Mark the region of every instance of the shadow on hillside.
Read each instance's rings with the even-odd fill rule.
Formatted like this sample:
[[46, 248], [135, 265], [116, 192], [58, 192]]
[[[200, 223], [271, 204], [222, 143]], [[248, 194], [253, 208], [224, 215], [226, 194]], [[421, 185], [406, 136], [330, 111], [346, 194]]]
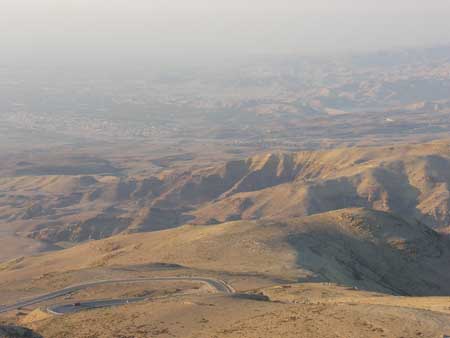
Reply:
[[4, 325], [6, 326], [0, 325], [0, 337], [11, 338], [43, 338], [42, 336], [25, 327], [16, 326]]
[[424, 238], [408, 243], [401, 243], [396, 247], [386, 242], [363, 240], [336, 232], [324, 232], [320, 231], [289, 235], [286, 240], [297, 253], [297, 264], [299, 268], [305, 269], [313, 272], [316, 277], [303, 279], [300, 282], [330, 282], [354, 288], [370, 291], [388, 293], [396, 295], [425, 296], [450, 296], [450, 286], [449, 251], [450, 246], [449, 239], [430, 230], [429, 234], [424, 234]]

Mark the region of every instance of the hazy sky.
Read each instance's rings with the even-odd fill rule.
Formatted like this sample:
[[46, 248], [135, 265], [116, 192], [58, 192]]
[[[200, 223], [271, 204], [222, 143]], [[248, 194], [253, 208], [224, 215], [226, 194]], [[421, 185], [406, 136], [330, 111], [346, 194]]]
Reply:
[[228, 0], [0, 0], [0, 23], [1, 61], [63, 63], [118, 63], [137, 62], [143, 59], [161, 63], [173, 64], [195, 60], [224, 60], [229, 57], [292, 52], [301, 53], [332, 53], [353, 50], [360, 51], [398, 46], [421, 45], [450, 42], [450, 0]]

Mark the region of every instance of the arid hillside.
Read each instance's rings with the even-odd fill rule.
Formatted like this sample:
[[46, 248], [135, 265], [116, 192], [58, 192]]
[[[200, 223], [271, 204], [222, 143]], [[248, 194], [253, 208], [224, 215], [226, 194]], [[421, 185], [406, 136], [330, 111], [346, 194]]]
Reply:
[[[211, 201], [202, 205], [193, 212], [196, 223], [207, 223], [220, 222], [232, 219], [257, 219], [265, 217], [297, 217], [350, 207], [365, 207], [389, 212], [411, 220], [418, 220], [434, 228], [445, 227], [449, 222], [450, 147], [445, 143], [397, 147], [369, 148], [350, 148], [324, 152], [274, 153], [247, 159], [249, 169], [228, 189]], [[195, 183], [189, 182], [186, 189], [193, 193], [205, 190], [205, 182], [212, 176], [206, 176]], [[224, 182], [231, 175], [229, 165], [224, 167]], [[182, 192], [176, 197], [183, 196]]]
[[156, 176], [99, 174], [83, 175], [17, 175], [2, 177], [0, 181], [0, 218], [4, 231], [37, 240], [54, 243], [63, 242], [80, 242], [92, 239], [100, 239], [124, 232], [138, 232], [165, 229], [187, 224], [215, 224], [229, 221], [271, 218], [301, 217], [344, 208], [361, 207], [384, 211], [401, 217], [410, 222], [418, 221], [436, 229], [448, 227], [450, 223], [450, 143], [441, 141], [432, 143], [389, 147], [360, 147], [314, 152], [274, 152], [212, 165], [161, 170]]
[[178, 337], [189, 338], [209, 338], [213, 337], [236, 338], [242, 337], [255, 338], [272, 338], [276, 337], [297, 338], [380, 338], [441, 337], [450, 330], [450, 315], [448, 311], [448, 297], [433, 297], [405, 298], [352, 290], [334, 285], [314, 284], [296, 284], [268, 287], [256, 290], [269, 296], [271, 301], [262, 302], [223, 296], [205, 296], [201, 298], [189, 296], [134, 304], [108, 309], [96, 309], [64, 316], [55, 316], [31, 314], [24, 318], [24, 325], [31, 327], [47, 338], [75, 337], [80, 338], [96, 337], [107, 338], [113, 337], [160, 338]]
[[225, 271], [229, 273], [246, 273], [263, 274], [302, 281], [320, 281], [333, 282], [365, 289], [405, 295], [450, 295], [449, 278], [450, 244], [447, 238], [419, 223], [408, 223], [387, 213], [365, 209], [345, 209], [306, 217], [281, 220], [241, 221], [209, 226], [184, 226], [174, 229], [143, 234], [121, 235], [104, 240], [83, 244], [67, 250], [9, 261], [0, 265], [0, 278], [4, 284], [16, 280], [27, 280], [48, 274], [84, 269], [112, 266], [142, 265], [161, 262], [210, 271]]

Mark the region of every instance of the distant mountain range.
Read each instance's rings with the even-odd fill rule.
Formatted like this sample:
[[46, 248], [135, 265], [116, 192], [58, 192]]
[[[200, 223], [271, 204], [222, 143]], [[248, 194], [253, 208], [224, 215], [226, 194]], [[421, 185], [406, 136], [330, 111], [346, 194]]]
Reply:
[[[24, 162], [20, 167], [24, 174], [1, 178], [0, 185], [2, 193], [0, 215], [3, 222], [25, 236], [54, 243], [64, 241], [76, 242], [108, 237], [121, 232], [134, 232], [151, 231], [175, 227], [186, 223], [197, 224], [215, 224], [229, 221], [302, 217], [345, 208], [366, 208], [388, 212], [413, 224], [418, 222], [434, 229], [444, 229], [450, 225], [450, 143], [446, 141], [406, 146], [344, 148], [328, 151], [276, 152], [190, 169], [164, 169], [159, 175], [150, 177], [113, 175], [107, 173], [116, 170], [107, 163], [84, 162], [100, 173], [93, 175], [73, 175], [75, 164], [71, 163], [64, 175], [54, 173], [45, 175], [45, 168]], [[60, 165], [58, 171], [64, 172], [64, 166]], [[107, 171], [101, 175], [102, 168]]]

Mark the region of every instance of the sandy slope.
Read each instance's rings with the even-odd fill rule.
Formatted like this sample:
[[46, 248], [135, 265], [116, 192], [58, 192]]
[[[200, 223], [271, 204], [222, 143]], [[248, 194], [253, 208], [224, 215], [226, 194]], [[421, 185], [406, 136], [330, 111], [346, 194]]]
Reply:
[[404, 294], [427, 295], [450, 295], [449, 278], [450, 246], [447, 238], [420, 224], [408, 223], [387, 213], [365, 209], [344, 209], [327, 213], [301, 218], [272, 221], [240, 221], [211, 226], [195, 226], [189, 225], [174, 229], [151, 233], [115, 236], [109, 239], [92, 242], [61, 251], [13, 261], [0, 265], [0, 279], [4, 282], [37, 277], [46, 273], [106, 266], [121, 266], [159, 262], [172, 263], [195, 268], [234, 272], [252, 272], [305, 280], [320, 280], [336, 282], [368, 289]]
[[[410, 298], [408, 304], [392, 297], [349, 290], [331, 285], [305, 284], [264, 289], [259, 290], [271, 296], [272, 302], [260, 302], [220, 296], [198, 297], [185, 297], [177, 300], [169, 299], [108, 309], [91, 311], [60, 317], [49, 318], [34, 316], [37, 320], [26, 323], [48, 338], [59, 337], [186, 337], [194, 338], [229, 337], [272, 338], [276, 337], [329, 338], [380, 338], [441, 337], [450, 330], [450, 315], [436, 307], [431, 311], [426, 298]], [[448, 299], [440, 299], [441, 308], [448, 303]]]
[[22, 235], [55, 243], [62, 241], [80, 242], [91, 239], [101, 239], [123, 232], [149, 231], [170, 228], [188, 223], [199, 224], [215, 224], [239, 219], [249, 220], [278, 217], [301, 217], [349, 207], [363, 207], [390, 212], [413, 222], [417, 219], [433, 228], [444, 228], [450, 224], [450, 143], [446, 141], [425, 144], [366, 148], [345, 148], [326, 151], [289, 153], [276, 152], [205, 166], [163, 171], [157, 176], [68, 175], [16, 176], [0, 178], [0, 227], [8, 227]]

